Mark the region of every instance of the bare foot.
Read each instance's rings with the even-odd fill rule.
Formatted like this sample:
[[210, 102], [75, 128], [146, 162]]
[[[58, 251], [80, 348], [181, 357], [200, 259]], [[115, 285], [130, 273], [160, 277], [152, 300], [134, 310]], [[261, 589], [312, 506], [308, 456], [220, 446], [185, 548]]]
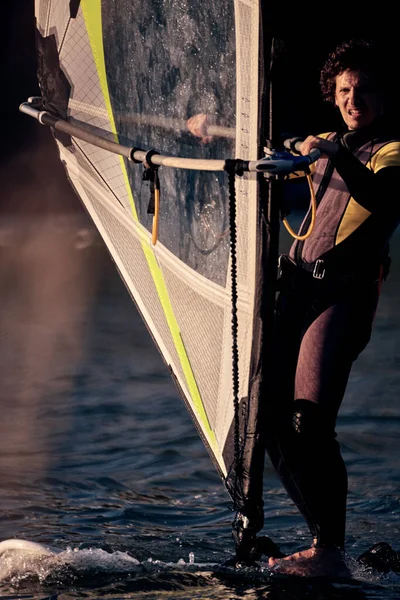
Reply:
[[312, 577], [347, 578], [351, 576], [350, 572], [345, 563], [342, 552], [336, 548], [324, 548], [312, 547], [306, 550], [301, 551], [280, 559], [270, 558], [268, 565], [274, 572], [291, 575], [297, 575], [307, 577]]

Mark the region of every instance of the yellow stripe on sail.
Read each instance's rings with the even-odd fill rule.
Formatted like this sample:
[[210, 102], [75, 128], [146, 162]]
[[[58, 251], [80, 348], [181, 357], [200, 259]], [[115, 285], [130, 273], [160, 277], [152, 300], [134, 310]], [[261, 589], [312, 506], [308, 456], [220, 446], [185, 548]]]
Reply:
[[[119, 143], [108, 87], [105, 62], [104, 57], [102, 25], [101, 0], [82, 0], [81, 5], [96, 67], [105, 103], [108, 116], [115, 141]], [[123, 157], [121, 155], [119, 158], [126, 187], [128, 191], [133, 218], [138, 222], [138, 217]]]
[[[210, 426], [193, 372], [182, 340], [179, 326], [175, 316], [163, 275], [155, 256], [150, 240], [142, 240], [141, 244], [159, 297], [185, 377], [188, 389], [208, 440], [213, 450], [217, 451], [215, 435]], [[108, 115], [116, 141], [118, 141], [118, 136], [115, 124], [108, 87], [104, 55], [102, 25], [101, 0], [82, 0], [81, 5], [91, 46]], [[130, 202], [133, 219], [139, 221], [124, 159], [120, 157], [121, 167]], [[220, 465], [223, 469], [225, 465]]]

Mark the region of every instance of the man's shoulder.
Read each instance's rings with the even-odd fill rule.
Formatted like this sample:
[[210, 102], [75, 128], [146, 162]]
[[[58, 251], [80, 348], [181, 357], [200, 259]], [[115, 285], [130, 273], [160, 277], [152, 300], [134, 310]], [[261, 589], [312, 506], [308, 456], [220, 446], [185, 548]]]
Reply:
[[376, 172], [383, 168], [388, 167], [400, 167], [400, 139], [393, 139], [393, 138], [381, 142], [381, 143], [376, 152], [372, 155], [371, 160], [372, 169]]

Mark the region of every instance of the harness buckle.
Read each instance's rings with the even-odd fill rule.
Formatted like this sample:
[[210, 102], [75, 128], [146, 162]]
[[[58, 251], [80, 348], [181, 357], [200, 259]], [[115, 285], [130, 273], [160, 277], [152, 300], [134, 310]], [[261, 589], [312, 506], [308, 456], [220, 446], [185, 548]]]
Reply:
[[314, 278], [319, 279], [323, 279], [325, 275], [326, 272], [324, 264], [324, 260], [318, 258], [315, 262], [314, 268], [312, 273], [313, 277]]

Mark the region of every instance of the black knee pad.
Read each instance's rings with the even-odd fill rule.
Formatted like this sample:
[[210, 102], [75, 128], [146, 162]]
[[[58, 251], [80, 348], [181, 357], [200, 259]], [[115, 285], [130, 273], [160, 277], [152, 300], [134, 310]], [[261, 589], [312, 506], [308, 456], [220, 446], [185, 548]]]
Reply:
[[307, 443], [324, 442], [335, 437], [334, 424], [330, 422], [326, 415], [319, 405], [308, 400], [300, 399], [293, 402], [292, 432], [296, 440], [301, 443]]

